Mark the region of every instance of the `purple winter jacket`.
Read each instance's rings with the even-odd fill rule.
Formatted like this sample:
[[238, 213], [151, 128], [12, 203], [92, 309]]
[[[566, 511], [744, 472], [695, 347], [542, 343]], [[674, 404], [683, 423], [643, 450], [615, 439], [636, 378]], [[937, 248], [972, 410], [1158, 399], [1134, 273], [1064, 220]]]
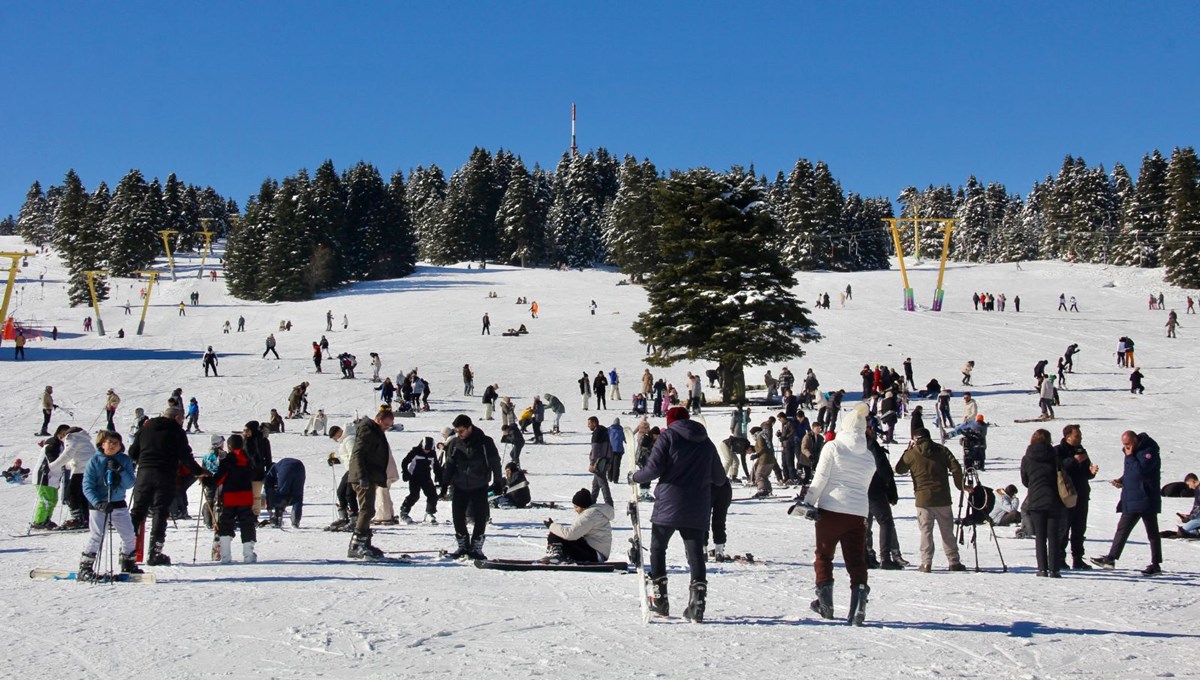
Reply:
[[708, 531], [712, 508], [712, 488], [728, 482], [715, 447], [702, 424], [691, 420], [681, 420], [673, 423], [663, 431], [654, 445], [645, 466], [633, 474], [633, 480], [642, 483], [659, 480], [654, 492], [655, 501], [651, 519], [652, 524], [676, 528], [692, 528]]

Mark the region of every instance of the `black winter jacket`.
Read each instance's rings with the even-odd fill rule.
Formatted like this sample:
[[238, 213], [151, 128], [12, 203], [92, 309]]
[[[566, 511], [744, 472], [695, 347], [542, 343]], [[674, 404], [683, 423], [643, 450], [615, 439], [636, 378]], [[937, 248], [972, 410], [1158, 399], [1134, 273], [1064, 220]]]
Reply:
[[891, 505], [895, 505], [898, 501], [898, 492], [893, 471], [885, 450], [875, 439], [867, 438], [867, 444], [868, 448], [874, 456], [876, 465], [876, 470], [868, 489], [868, 497], [871, 502], [885, 501]]
[[488, 487], [490, 483], [499, 488], [503, 488], [504, 480], [499, 454], [494, 441], [477, 427], [473, 427], [473, 432], [469, 440], [453, 437], [446, 443], [445, 472], [444, 483], [462, 491], [476, 491]]
[[1087, 453], [1083, 447], [1075, 447], [1068, 444], [1063, 440], [1054, 449], [1057, 457], [1063, 470], [1072, 480], [1080, 502], [1084, 502], [1090, 498], [1090, 480], [1094, 479], [1095, 475], [1090, 469], [1092, 462], [1088, 457], [1082, 462], [1077, 461], [1074, 456], [1078, 453], [1083, 453], [1086, 457]]
[[364, 417], [356, 422], [356, 439], [349, 467], [348, 481], [353, 484], [383, 486], [387, 486], [387, 470], [391, 455], [390, 448], [383, 430], [372, 418]]
[[1053, 512], [1065, 508], [1058, 493], [1057, 480], [1058, 460], [1054, 449], [1048, 444], [1030, 444], [1021, 462], [1021, 482], [1027, 489], [1026, 503], [1028, 511], [1037, 512]]
[[196, 476], [206, 473], [194, 459], [183, 427], [173, 418], [157, 417], [151, 419], [142, 427], [127, 453], [140, 470], [155, 470], [174, 473], [180, 465]]

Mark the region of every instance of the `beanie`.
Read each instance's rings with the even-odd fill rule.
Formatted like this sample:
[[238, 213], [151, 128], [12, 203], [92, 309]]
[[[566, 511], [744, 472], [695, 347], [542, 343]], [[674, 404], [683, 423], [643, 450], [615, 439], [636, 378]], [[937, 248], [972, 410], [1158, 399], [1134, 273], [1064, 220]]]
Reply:
[[690, 415], [687, 409], [681, 406], [676, 406], [669, 409], [666, 414], [666, 419], [668, 428], [673, 423], [680, 420], [686, 420], [690, 419]]
[[423, 446], [424, 450], [432, 450], [434, 447], [434, 441], [432, 437], [426, 436], [423, 441]]
[[214, 434], [211, 438], [211, 445], [213, 448], [223, 446], [225, 441], [223, 436]]
[[976, 417], [976, 421], [979, 422], [984, 422], [985, 418], [982, 414], [977, 414]]
[[572, 498], [573, 505], [586, 509], [593, 505], [593, 500], [590, 491], [585, 488], [581, 488]]

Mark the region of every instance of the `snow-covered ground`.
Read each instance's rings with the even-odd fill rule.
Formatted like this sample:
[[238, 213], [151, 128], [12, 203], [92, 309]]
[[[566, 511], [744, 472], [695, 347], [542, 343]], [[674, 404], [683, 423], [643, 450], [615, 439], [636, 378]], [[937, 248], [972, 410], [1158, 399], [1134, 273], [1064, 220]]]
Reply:
[[[322, 532], [332, 515], [335, 474], [325, 463], [332, 441], [299, 435], [303, 421], [288, 421], [288, 433], [271, 437], [275, 456], [300, 458], [309, 468], [303, 528], [260, 531], [259, 564], [222, 566], [209, 562], [205, 533], [194, 565], [195, 521], [169, 528], [166, 550], [176, 565], [156, 568], [157, 586], [90, 586], [28, 579], [33, 567], [74, 568], [84, 541], [83, 534], [24, 536], [34, 505], [33, 485], [0, 486], [0, 546], [9, 586], [0, 604], [7, 670], [14, 677], [348, 677], [477, 676], [530, 677], [776, 677], [799, 674], [838, 677], [1194, 677], [1200, 543], [1164, 542], [1164, 575], [1149, 581], [1136, 573], [1148, 560], [1148, 547], [1139, 527], [1115, 572], [1069, 572], [1060, 580], [1034, 578], [1033, 544], [998, 528], [1009, 573], [1000, 573], [996, 548], [980, 534], [980, 573], [950, 574], [939, 547], [933, 573], [872, 571], [868, 628], [852, 629], [811, 615], [813, 525], [787, 516], [789, 490], [773, 500], [734, 503], [729, 520], [731, 551], [756, 555], [765, 565], [711, 565], [706, 624], [641, 626], [634, 576], [508, 573], [425, 559], [412, 566], [361, 564], [344, 558], [348, 534]], [[156, 286], [144, 337], [135, 335], [139, 283], [118, 280], [103, 310], [107, 337], [82, 334], [81, 319], [92, 311], [66, 305], [64, 270], [56, 257], [31, 258], [9, 309], [18, 319], [59, 327], [59, 341], [31, 341], [26, 362], [14, 364], [9, 341], [0, 350], [0, 463], [38, 461], [39, 393], [48, 384], [75, 416], [54, 418], [94, 430], [103, 425], [102, 401], [110, 386], [123, 397], [117, 424], [127, 433], [134, 407], [159, 412], [173, 387], [199, 399], [205, 433], [227, 433], [285, 406], [291, 386], [309, 380], [311, 409], [324, 408], [334, 424], [375, 409], [366, 355], [379, 351], [388, 375], [416, 367], [432, 382], [434, 411], [403, 422], [407, 431], [388, 435], [397, 457], [462, 412], [482, 416], [479, 397], [462, 397], [461, 366], [474, 367], [478, 396], [489, 382], [521, 406], [549, 391], [567, 404], [563, 434], [524, 451], [535, 499], [568, 503], [573, 492], [588, 484], [586, 429], [575, 382], [582, 371], [619, 370], [627, 399], [641, 381], [644, 351], [629, 326], [646, 304], [643, 292], [616, 273], [423, 266], [407, 280], [361, 284], [330, 297], [304, 303], [248, 304], [226, 295], [223, 284], [193, 279], [198, 261], [182, 260], [179, 280]], [[960, 413], [959, 367], [974, 359], [974, 393], [993, 428], [985, 484], [1019, 483], [1018, 463], [1035, 425], [1012, 422], [1037, 414], [1031, 371], [1037, 359], [1055, 360], [1072, 341], [1082, 346], [1051, 431], [1078, 422], [1100, 474], [1093, 486], [1088, 552], [1103, 555], [1115, 525], [1117, 491], [1104, 482], [1121, 471], [1120, 432], [1148, 431], [1162, 446], [1164, 483], [1199, 469], [1187, 427], [1197, 413], [1196, 329], [1183, 313], [1185, 292], [1163, 287], [1160, 271], [1048, 263], [950, 266], [944, 312], [903, 312], [899, 271], [853, 274], [801, 273], [797, 292], [805, 301], [828, 290], [835, 308], [812, 312], [825, 339], [788, 364], [799, 377], [812, 366], [824, 387], [857, 391], [863, 363], [895, 365], [912, 356], [918, 385], [934, 376], [955, 390], [954, 413]], [[491, 557], [530, 558], [543, 553], [544, 516], [569, 519], [570, 510], [495, 511], [486, 551]], [[374, 542], [387, 552], [450, 548], [452, 529], [445, 523], [381, 528]], [[359, 356], [359, 380], [342, 380], [331, 361], [315, 376], [308, 348], [324, 333], [326, 309], [337, 317], [330, 348]], [[1121, 334], [1133, 336], [1148, 391], [1135, 397], [1112, 353]], [[901, 477], [897, 522], [904, 555], [915, 562], [918, 540], [910, 483]], [[1178, 339], [1165, 339], [1165, 311], [1146, 311], [1146, 297], [1162, 289], [1183, 322]], [[669, 552], [673, 607], [682, 610], [688, 581], [680, 545]], [[909, 268], [919, 304], [931, 301], [937, 263]], [[1010, 311], [987, 313], [972, 310], [971, 290], [1008, 294]], [[210, 343], [221, 356], [221, 378], [204, 378], [199, 355]], [[1165, 499], [1161, 525], [1170, 529], [1191, 500]], [[622, 506], [615, 523], [614, 552], [622, 553], [629, 530]], [[679, 365], [659, 373], [682, 390], [685, 372], [713, 367]], [[1055, 312], [1058, 293], [1078, 296], [1081, 313]], [[261, 359], [264, 337], [275, 332], [282, 360]], [[848, 599], [847, 578], [839, 571], [834, 603], [841, 614]], [[706, 415], [711, 428], [724, 431], [728, 411], [714, 407]], [[176, 306], [197, 290], [202, 303], [179, 318]], [[247, 332], [223, 335], [221, 325], [245, 315]], [[839, 309], [836, 292], [851, 284], [855, 298]], [[499, 333], [524, 322], [530, 334], [510, 339]], [[532, 320], [519, 295], [539, 302], [540, 318]], [[493, 335], [479, 336], [482, 313], [491, 315]], [[209, 434], [191, 437], [195, 451], [207, 450]], [[22, 249], [17, 238], [3, 237], [3, 250]], [[498, 421], [479, 424], [498, 440]], [[747, 382], [761, 383], [762, 368], [754, 368]], [[615, 403], [602, 421], [620, 415]]]

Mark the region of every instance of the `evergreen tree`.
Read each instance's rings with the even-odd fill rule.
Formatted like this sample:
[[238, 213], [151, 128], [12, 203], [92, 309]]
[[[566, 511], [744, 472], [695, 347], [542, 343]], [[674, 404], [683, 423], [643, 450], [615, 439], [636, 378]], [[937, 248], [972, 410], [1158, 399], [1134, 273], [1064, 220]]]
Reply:
[[157, 232], [161, 227], [160, 212], [153, 209], [150, 188], [139, 171], [134, 168], [121, 179], [113, 194], [101, 226], [109, 244], [108, 257], [109, 267], [114, 277], [133, 277], [135, 271], [147, 268], [162, 250], [161, 239]]
[[345, 172], [342, 181], [346, 195], [345, 216], [348, 234], [353, 234], [346, 248], [345, 262], [348, 280], [364, 280], [381, 277], [376, 265], [378, 256], [395, 245], [387, 242], [389, 224], [392, 214], [388, 189], [377, 168], [370, 164], [360, 162]]
[[26, 195], [25, 201], [18, 215], [17, 222], [17, 232], [24, 240], [33, 245], [39, 247], [49, 242], [51, 238], [53, 229], [53, 222], [52, 213], [40, 183], [35, 180]]
[[[101, 266], [99, 255], [102, 244], [96, 236], [99, 225], [88, 222], [91, 215], [89, 208], [90, 198], [77, 174], [71, 169], [65, 177], [57, 212], [53, 244], [65, 261], [70, 272], [68, 294], [69, 304], [73, 306], [90, 304], [91, 298], [85, 272], [99, 270]], [[94, 281], [97, 298], [102, 301], [108, 298], [109, 290], [105, 276], [97, 276]]]
[[984, 188], [974, 176], [970, 176], [966, 185], [962, 188], [963, 198], [955, 214], [956, 221], [952, 233], [950, 257], [958, 261], [980, 262], [988, 247], [991, 225], [991, 218], [987, 196]]
[[165, 220], [160, 228], [173, 230], [179, 232], [173, 236], [172, 252], [195, 251], [201, 240], [195, 235], [199, 228], [199, 224], [193, 224], [188, 213], [187, 200], [187, 187], [179, 181], [175, 173], [170, 173], [167, 178], [162, 190], [162, 203]]
[[841, 271], [850, 269], [847, 256], [849, 244], [841, 232], [843, 224], [841, 211], [845, 201], [841, 186], [833, 176], [827, 164], [819, 160], [815, 165], [813, 173], [814, 201], [814, 210], [817, 226], [816, 255], [819, 268]]
[[1200, 288], [1200, 185], [1200, 163], [1193, 147], [1174, 148], [1167, 170], [1167, 186], [1169, 201], [1167, 232], [1162, 242], [1160, 258], [1165, 269], [1165, 280], [1170, 284], [1186, 288]]
[[816, 213], [813, 165], [806, 159], [800, 158], [796, 162], [787, 180], [781, 196], [784, 202], [776, 213], [782, 217], [783, 256], [790, 267], [805, 271], [817, 269], [820, 264], [819, 224]]
[[1116, 240], [1113, 263], [1141, 267], [1157, 267], [1159, 263], [1159, 250], [1162, 239], [1167, 229], [1168, 217], [1167, 162], [1157, 149], [1143, 157], [1138, 178], [1131, 195], [1127, 196], [1123, 208], [1123, 224]]
[[525, 267], [544, 262], [545, 256], [545, 207], [538, 201], [534, 179], [519, 159], [511, 170], [508, 185], [498, 210], [496, 221], [499, 229], [501, 248], [499, 260]]
[[372, 278], [383, 279], [407, 276], [414, 271], [418, 256], [417, 241], [407, 197], [407, 188], [403, 174], [398, 170], [391, 178], [388, 187], [388, 218], [384, 231], [384, 246], [376, 255], [372, 269]]
[[590, 267], [604, 261], [606, 257], [602, 234], [602, 225], [604, 201], [596, 159], [590, 154], [579, 156], [564, 155], [557, 169], [555, 200], [548, 217], [549, 247], [549, 257], [555, 264], [564, 264], [572, 268]]
[[842, 212], [843, 230], [846, 251], [845, 266], [848, 271], [873, 270], [887, 270], [890, 265], [888, 256], [892, 246], [889, 231], [883, 220], [892, 216], [891, 202], [883, 198], [864, 199], [858, 194], [852, 193], [847, 196]]
[[329, 284], [328, 278], [335, 265], [333, 255], [325, 245], [319, 244], [311, 231], [311, 207], [305, 203], [310, 195], [310, 181], [306, 171], [302, 170], [295, 176], [287, 177], [281, 182], [273, 203], [273, 228], [266, 239], [258, 290], [261, 299], [269, 302], [302, 300], [309, 299], [320, 284]]
[[494, 258], [497, 250], [496, 214], [503, 196], [495, 190], [496, 176], [491, 155], [485, 150], [477, 147], [473, 150], [470, 160], [452, 176], [443, 206], [443, 223], [441, 237], [446, 240], [441, 258], [442, 262], [454, 262], [464, 260], [481, 260]]
[[268, 239], [275, 232], [274, 211], [275, 197], [279, 190], [278, 184], [269, 178], [262, 182], [258, 194], [247, 201], [245, 215], [228, 233], [225, 255], [225, 275], [230, 293], [240, 299], [263, 299], [260, 291], [263, 286], [263, 257]]
[[665, 367], [680, 361], [717, 361], [722, 375], [722, 396], [725, 403], [745, 400], [744, 367], [802, 356], [801, 344], [818, 338], [804, 308], [790, 291], [796, 283], [793, 275], [774, 249], [762, 250], [761, 244], [777, 242], [779, 227], [764, 202], [764, 186], [753, 176], [736, 169], [724, 175], [702, 168], [673, 174], [662, 182], [656, 196], [660, 220], [661, 262], [646, 284], [650, 308], [633, 323], [633, 330], [655, 350], [647, 360], [650, 365]]
[[[353, 251], [358, 247], [346, 219], [346, 192], [331, 160], [326, 159], [319, 167], [310, 182], [304, 170], [295, 178], [305, 193], [295, 201], [296, 215], [301, 224], [295, 227], [277, 218], [277, 228], [299, 235], [302, 240], [315, 244], [314, 259], [311, 263], [308, 281], [310, 292], [326, 290], [350, 279], [347, 261], [360, 257]], [[300, 299], [292, 297], [276, 299]]]
[[654, 196], [659, 180], [657, 170], [648, 159], [639, 164], [634, 156], [626, 156], [620, 172], [620, 187], [610, 209], [605, 217], [605, 233], [607, 248], [615, 264], [635, 282], [640, 282], [655, 269], [658, 259], [657, 219], [654, 209]]
[[418, 166], [411, 175], [407, 187], [407, 194], [409, 210], [418, 242], [421, 259], [431, 261], [437, 260], [435, 249], [444, 248], [444, 239], [439, 232], [442, 224], [442, 204], [446, 196], [447, 186], [443, 171], [436, 165], [431, 165], [428, 169]]
[[0, 221], [0, 235], [15, 235], [17, 232], [17, 220], [10, 214]]

